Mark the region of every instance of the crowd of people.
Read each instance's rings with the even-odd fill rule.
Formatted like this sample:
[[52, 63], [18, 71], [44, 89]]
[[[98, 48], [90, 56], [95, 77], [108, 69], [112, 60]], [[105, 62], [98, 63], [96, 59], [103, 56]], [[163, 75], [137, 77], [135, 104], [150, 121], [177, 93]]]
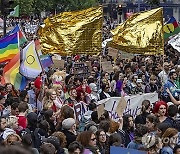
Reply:
[[[50, 67], [47, 72], [43, 72], [37, 77], [35, 81], [30, 81], [23, 91], [17, 91], [12, 84], [0, 85], [0, 154], [55, 154], [109, 154], [112, 146], [132, 149], [144, 151], [150, 154], [180, 154], [179, 136], [180, 126], [180, 118], [179, 120], [180, 111], [179, 107], [180, 101], [180, 54], [170, 46], [165, 43], [165, 53], [162, 57], [158, 55], [150, 56], [134, 55], [133, 59], [123, 59], [120, 53], [115, 60], [108, 53], [108, 48], [101, 56], [106, 60], [110, 61], [113, 66], [112, 72], [105, 72], [102, 68], [99, 56], [87, 56], [79, 55], [68, 57], [62, 57], [65, 61], [64, 71], [65, 73], [65, 78], [61, 76], [61, 81], [54, 82], [53, 74], [60, 70]], [[130, 95], [142, 95], [145, 93], [158, 93], [159, 100], [151, 104], [149, 100], [142, 101], [140, 114], [135, 117], [129, 114], [125, 114], [116, 121], [110, 118], [108, 111], [104, 110], [103, 114], [99, 118], [97, 109], [98, 107], [98, 101], [111, 97], [124, 97]], [[72, 73], [73, 68], [75, 63], [83, 63], [90, 61], [89, 76], [78, 76]], [[104, 39], [110, 38], [110, 30], [114, 25], [108, 20], [104, 25]], [[81, 104], [82, 113], [78, 116], [75, 109], [76, 104]]]

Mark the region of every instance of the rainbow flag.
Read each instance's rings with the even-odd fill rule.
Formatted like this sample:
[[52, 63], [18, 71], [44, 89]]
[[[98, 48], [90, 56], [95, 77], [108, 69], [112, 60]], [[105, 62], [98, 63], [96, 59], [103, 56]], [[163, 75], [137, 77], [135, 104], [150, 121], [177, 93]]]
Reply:
[[9, 61], [19, 52], [18, 45], [18, 33], [14, 33], [14, 34], [8, 36], [0, 40], [0, 63]]
[[164, 39], [170, 38], [169, 37], [179, 33], [180, 32], [180, 28], [178, 24], [178, 23], [174, 17], [171, 17], [169, 21], [165, 24], [163, 28], [164, 32]]
[[21, 26], [19, 25], [17, 25], [13, 28], [15, 29], [12, 29], [8, 34], [7, 32], [7, 36], [11, 35], [15, 33], [18, 33], [19, 45], [22, 45], [27, 42], [27, 38], [26, 37], [21, 29]]
[[27, 84], [27, 82], [28, 80], [23, 76], [19, 73], [20, 61], [20, 52], [18, 52], [10, 62], [4, 67], [3, 72], [3, 83], [10, 83], [15, 86], [15, 89], [20, 90], [24, 90]]

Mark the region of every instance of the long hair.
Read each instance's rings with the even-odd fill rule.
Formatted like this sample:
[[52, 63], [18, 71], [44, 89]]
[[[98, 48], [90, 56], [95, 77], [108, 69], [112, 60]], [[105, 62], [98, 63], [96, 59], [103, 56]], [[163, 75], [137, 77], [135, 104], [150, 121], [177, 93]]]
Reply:
[[123, 116], [123, 130], [127, 130], [129, 132], [130, 131], [134, 131], [134, 127], [130, 128], [129, 127], [129, 118], [132, 117], [133, 119], [133, 116], [129, 114], [127, 114]]
[[174, 136], [177, 134], [178, 134], [178, 133], [177, 129], [173, 128], [168, 128], [164, 133], [162, 136], [163, 144], [167, 146], [168, 145], [169, 145], [172, 138]]
[[52, 89], [49, 89], [46, 93], [44, 98], [43, 101], [43, 109], [48, 110], [49, 108], [50, 110], [53, 104], [53, 100], [52, 102], [51, 97], [52, 93], [56, 90]]
[[91, 131], [85, 131], [81, 133], [80, 133], [77, 138], [77, 141], [83, 145], [84, 147], [88, 147], [89, 145], [90, 139], [91, 141], [91, 137], [93, 134], [96, 135]]
[[141, 112], [142, 114], [146, 113], [146, 111], [150, 106], [151, 105], [149, 100], [144, 100], [142, 103]]

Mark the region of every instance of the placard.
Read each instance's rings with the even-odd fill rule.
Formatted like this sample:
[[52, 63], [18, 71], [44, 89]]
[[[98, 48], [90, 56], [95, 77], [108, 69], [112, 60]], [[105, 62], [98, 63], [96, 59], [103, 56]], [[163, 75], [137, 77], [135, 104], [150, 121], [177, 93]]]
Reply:
[[110, 47], [108, 49], [108, 54], [110, 57], [111, 55], [113, 59], [116, 59], [118, 55], [118, 50]]
[[116, 109], [116, 113], [117, 113], [119, 117], [122, 117], [123, 113], [126, 108], [127, 104], [126, 99], [125, 101], [124, 97], [121, 97]]
[[98, 118], [99, 119], [104, 112], [104, 104], [100, 104], [97, 108]]
[[51, 66], [56, 69], [57, 69], [57, 68], [61, 70], [65, 69], [64, 68], [64, 65], [65, 61], [64, 60], [52, 59], [54, 64]]
[[104, 72], [108, 72], [109, 73], [113, 72], [113, 67], [111, 63], [111, 61], [107, 61], [105, 62], [101, 62], [101, 65]]

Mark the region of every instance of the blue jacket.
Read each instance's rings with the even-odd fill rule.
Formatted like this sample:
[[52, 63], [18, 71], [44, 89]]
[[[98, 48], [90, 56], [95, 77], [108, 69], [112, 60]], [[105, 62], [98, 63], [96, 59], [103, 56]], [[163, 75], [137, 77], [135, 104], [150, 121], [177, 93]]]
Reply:
[[170, 90], [173, 96], [174, 97], [178, 97], [178, 96], [180, 93], [178, 89], [177, 90], [177, 85], [173, 82], [170, 80], [169, 79], [165, 85], [164, 84], [164, 88], [163, 91], [164, 89], [163, 94], [164, 96], [168, 96], [168, 93], [166, 91], [167, 88]]
[[165, 147], [163, 147], [161, 151], [161, 154], [173, 154], [173, 149], [171, 147], [167, 146]]

